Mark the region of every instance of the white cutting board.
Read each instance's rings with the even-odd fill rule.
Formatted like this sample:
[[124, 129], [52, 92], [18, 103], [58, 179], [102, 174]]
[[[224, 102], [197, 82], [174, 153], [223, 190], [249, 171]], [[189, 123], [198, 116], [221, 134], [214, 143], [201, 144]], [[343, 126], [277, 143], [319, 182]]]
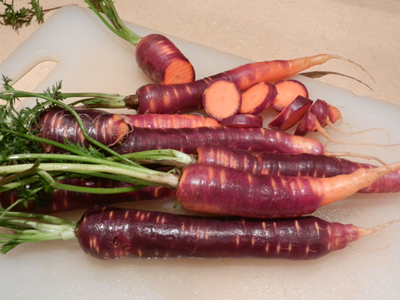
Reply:
[[[400, 224], [395, 224], [389, 228], [354, 243], [350, 247], [314, 261], [294, 261], [247, 259], [156, 259], [124, 259], [113, 261], [101, 261], [84, 254], [75, 241], [65, 242], [61, 241], [22, 245], [0, 258], [0, 287], [2, 299], [209, 299], [396, 299], [400, 292], [400, 238], [398, 234]], [[137, 88], [148, 81], [136, 66], [134, 59], [134, 47], [112, 34], [91, 11], [77, 7], [66, 7], [57, 12], [5, 61], [0, 66], [0, 73], [17, 80], [38, 63], [47, 60], [56, 61], [57, 65], [35, 90], [40, 91], [63, 79], [63, 92], [89, 91], [128, 94], [134, 93]], [[400, 107], [369, 98], [355, 96], [350, 92], [299, 76], [309, 89], [311, 99], [321, 98], [341, 108], [345, 124], [338, 125], [343, 130], [378, 128], [385, 129], [393, 142], [399, 142], [398, 131], [400, 116]], [[357, 195], [317, 211], [317, 215], [327, 220], [348, 223], [368, 227], [378, 225], [400, 217], [400, 195]], [[248, 62], [248, 60], [171, 37], [193, 63], [199, 78]], [[390, 148], [339, 146], [330, 143], [326, 146], [332, 151], [349, 151], [379, 156], [387, 162], [400, 160], [399, 147]], [[380, 142], [387, 142], [387, 135], [381, 131], [371, 131], [366, 134], [351, 135], [335, 134], [340, 139]], [[131, 29], [141, 36], [154, 31], [128, 23]], [[156, 203], [151, 207], [168, 210], [171, 203]], [[79, 218], [81, 211], [62, 215], [72, 219]]]

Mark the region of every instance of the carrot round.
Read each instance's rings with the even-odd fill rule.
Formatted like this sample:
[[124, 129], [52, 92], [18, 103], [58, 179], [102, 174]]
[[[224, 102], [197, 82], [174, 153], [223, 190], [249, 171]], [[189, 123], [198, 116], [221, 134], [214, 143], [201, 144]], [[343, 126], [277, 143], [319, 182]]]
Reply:
[[272, 129], [281, 130], [285, 131], [293, 126], [298, 123], [310, 107], [312, 106], [313, 102], [309, 99], [305, 97], [299, 95], [280, 112], [267, 126]]
[[242, 92], [246, 90], [256, 83], [261, 82], [265, 82], [272, 83], [292, 76], [313, 66], [325, 63], [331, 59], [345, 59], [339, 56], [327, 54], [318, 55], [288, 60], [278, 60], [250, 63], [238, 67], [209, 77], [185, 84], [167, 85], [148, 84], [141, 87], [137, 90], [135, 95], [128, 96], [125, 100], [127, 106], [131, 106], [137, 109], [139, 113], [173, 113], [190, 110], [196, 110], [202, 108], [202, 96], [209, 83], [215, 80], [222, 79], [233, 82]]
[[242, 101], [240, 109], [240, 114], [252, 114], [256, 115], [259, 114], [272, 104], [271, 103], [275, 98], [277, 94], [277, 91], [274, 85], [264, 82], [260, 82], [255, 84], [246, 90], [242, 94]]
[[222, 120], [235, 115], [238, 113], [242, 102], [241, 94], [239, 90], [234, 83], [227, 80], [220, 79], [215, 81], [211, 82], [204, 92], [203, 95], [202, 104], [205, 111], [210, 117], [218, 121], [222, 121]]
[[[207, 217], [208, 218], [158, 212], [108, 207], [100, 207], [87, 210], [77, 222], [45, 215], [2, 212], [3, 219], [0, 226], [15, 230], [14, 234], [3, 236], [0, 240], [5, 245], [1, 248], [3, 255], [20, 243], [62, 239], [66, 240], [71, 239], [77, 240], [82, 250], [95, 258], [106, 260], [125, 257], [146, 258], [270, 258], [297, 260], [307, 260], [320, 258], [334, 251], [342, 249], [351, 243], [361, 238], [372, 234], [392, 224], [391, 222], [372, 228], [357, 227], [353, 225], [329, 222], [314, 217], [280, 220], [267, 220], [239, 218]], [[29, 219], [23, 226], [14, 226], [24, 218]], [[18, 232], [15, 227], [22, 227]]]
[[263, 118], [261, 115], [247, 114], [236, 114], [236, 115], [223, 119], [221, 122], [222, 125], [228, 127], [250, 128], [259, 128], [263, 127]]
[[299, 95], [305, 98], [308, 98], [308, 91], [305, 85], [298, 80], [290, 79], [284, 79], [286, 80], [281, 80], [275, 83], [274, 85], [276, 89], [277, 93], [276, 97], [273, 100], [271, 105], [276, 111], [281, 111], [296, 99]]
[[284, 176], [258, 175], [225, 167], [196, 164], [187, 166], [183, 171], [178, 186], [176, 195], [182, 207], [190, 211], [215, 214], [259, 218], [284, 218], [300, 216], [312, 213], [321, 207], [346, 198], [354, 194], [359, 190], [367, 187], [380, 178], [387, 174], [400, 169], [400, 162], [381, 167], [369, 169], [358, 169], [354, 173], [326, 178], [318, 178], [306, 176]]

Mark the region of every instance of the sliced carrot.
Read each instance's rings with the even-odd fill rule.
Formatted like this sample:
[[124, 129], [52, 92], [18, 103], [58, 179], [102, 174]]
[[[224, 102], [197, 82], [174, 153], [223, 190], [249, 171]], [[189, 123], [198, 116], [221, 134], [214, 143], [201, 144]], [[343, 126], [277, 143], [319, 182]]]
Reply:
[[273, 101], [271, 106], [277, 111], [281, 111], [291, 103], [299, 95], [304, 96], [302, 97], [308, 98], [308, 91], [305, 85], [299, 81], [291, 79], [283, 80], [274, 83], [277, 91], [277, 95]]
[[233, 82], [226, 80], [221, 79], [211, 82], [203, 94], [203, 107], [206, 113], [212, 118], [218, 121], [222, 121], [224, 119], [232, 116], [238, 113], [241, 105], [241, 92]]
[[263, 127], [263, 118], [261, 115], [245, 114], [237, 114], [235, 115], [222, 120], [221, 123], [223, 126], [230, 127], [251, 128], [259, 128]]
[[268, 125], [271, 129], [282, 130], [286, 130], [290, 128], [300, 121], [305, 114], [309, 109], [313, 103], [313, 101], [305, 97], [299, 95], [285, 108], [278, 114], [278, 116], [273, 119]]
[[240, 114], [252, 114], [256, 115], [260, 113], [266, 109], [270, 105], [277, 95], [277, 91], [274, 85], [264, 82], [260, 82], [255, 84], [248, 89], [242, 93], [242, 103], [240, 109]]

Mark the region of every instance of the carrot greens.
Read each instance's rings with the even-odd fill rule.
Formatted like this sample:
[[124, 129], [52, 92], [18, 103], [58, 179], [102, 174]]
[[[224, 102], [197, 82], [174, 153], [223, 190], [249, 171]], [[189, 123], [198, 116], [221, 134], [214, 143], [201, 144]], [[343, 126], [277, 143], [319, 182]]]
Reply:
[[[4, 78], [4, 91], [0, 93], [0, 98], [6, 101], [5, 105], [0, 106], [0, 136], [0, 193], [14, 189], [18, 190], [20, 198], [19, 203], [24, 203], [30, 200], [41, 201], [37, 195], [41, 190], [48, 194], [57, 189], [86, 193], [111, 194], [133, 191], [148, 186], [156, 185], [158, 186], [177, 187], [178, 177], [174, 172], [161, 172], [147, 168], [135, 162], [136, 159], [142, 162], [152, 162], [167, 161], [172, 164], [179, 165], [186, 165], [194, 159], [190, 156], [175, 150], [165, 149], [146, 151], [123, 155], [116, 153], [106, 146], [92, 139], [87, 133], [78, 114], [68, 105], [62, 102], [64, 96], [60, 93], [61, 81], [41, 94], [30, 93], [14, 90], [10, 83], [11, 79]], [[90, 142], [89, 146], [85, 147], [79, 143], [75, 144], [66, 141], [62, 143], [37, 136], [39, 129], [36, 122], [42, 112], [49, 108], [49, 107], [60, 106], [70, 112], [76, 119], [82, 131]], [[110, 188], [86, 187], [59, 183], [61, 179], [71, 177], [94, 177], [92, 176], [127, 182], [135, 185], [128, 187]], [[15, 108], [16, 102], [26, 95], [33, 97], [37, 95], [45, 101], [36, 100], [36, 104], [33, 108], [25, 107], [19, 110]], [[44, 143], [63, 149], [66, 153], [60, 154], [43, 153], [42, 144]]]

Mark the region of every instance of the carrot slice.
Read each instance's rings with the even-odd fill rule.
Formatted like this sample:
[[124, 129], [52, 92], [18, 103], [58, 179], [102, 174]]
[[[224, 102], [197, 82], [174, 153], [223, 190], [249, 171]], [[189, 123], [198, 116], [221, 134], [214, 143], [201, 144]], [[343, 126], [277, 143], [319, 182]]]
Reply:
[[309, 97], [307, 89], [304, 84], [299, 81], [291, 79], [283, 80], [274, 83], [277, 91], [277, 95], [273, 101], [271, 106], [277, 111], [281, 111], [297, 98], [297, 96], [300, 95], [306, 98]]
[[203, 107], [206, 113], [212, 118], [218, 121], [222, 121], [224, 119], [234, 115], [238, 113], [241, 105], [241, 92], [233, 82], [226, 80], [221, 79], [211, 82], [203, 94]]
[[230, 127], [251, 128], [259, 128], [263, 127], [263, 118], [261, 115], [245, 114], [237, 114], [235, 115], [222, 120], [221, 123], [223, 126]]
[[313, 101], [309, 99], [299, 95], [295, 100], [288, 105], [285, 109], [280, 112], [278, 116], [273, 119], [268, 125], [272, 129], [286, 130], [290, 128], [300, 121], [305, 114], [309, 109], [313, 103]]
[[242, 93], [242, 103], [240, 109], [240, 114], [252, 114], [256, 115], [260, 113], [266, 109], [270, 105], [277, 95], [277, 91], [274, 85], [264, 82], [260, 82], [255, 84], [248, 89]]

